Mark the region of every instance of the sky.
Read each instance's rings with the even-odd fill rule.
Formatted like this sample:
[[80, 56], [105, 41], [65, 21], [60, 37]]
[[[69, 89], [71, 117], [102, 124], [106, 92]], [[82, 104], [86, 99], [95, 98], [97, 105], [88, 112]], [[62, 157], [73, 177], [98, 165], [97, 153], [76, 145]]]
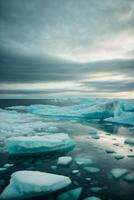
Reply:
[[134, 98], [134, 9], [134, 1], [132, 0], [68, 0], [25, 0], [0, 0], [0, 98], [37, 98], [74, 97], [95, 97], [118, 98]]

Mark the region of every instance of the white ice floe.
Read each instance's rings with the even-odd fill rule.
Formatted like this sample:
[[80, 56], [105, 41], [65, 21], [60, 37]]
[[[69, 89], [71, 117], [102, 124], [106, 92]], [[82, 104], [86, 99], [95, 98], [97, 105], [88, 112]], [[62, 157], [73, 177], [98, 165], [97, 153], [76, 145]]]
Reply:
[[64, 157], [59, 157], [57, 163], [59, 165], [65, 165], [63, 166], [69, 165], [72, 161], [72, 157], [70, 156], [62, 156]]
[[110, 171], [112, 172], [110, 172], [114, 179], [119, 179], [124, 176], [124, 175], [128, 173], [128, 170], [124, 168], [115, 168]]
[[81, 194], [82, 190], [82, 188], [81, 187], [71, 190], [68, 191], [62, 194], [57, 197], [57, 200], [78, 200]]
[[22, 199], [30, 197], [39, 196], [39, 195], [51, 193], [58, 190], [63, 188], [71, 184], [71, 180], [68, 177], [64, 176], [47, 173], [43, 172], [35, 171], [17, 171], [11, 175], [11, 179], [9, 185], [5, 188], [0, 197], [2, 199]]
[[73, 140], [66, 134], [62, 133], [57, 133], [59, 134], [50, 134], [43, 136], [27, 136], [11, 137], [6, 140], [6, 145], [7, 149], [10, 154], [20, 154], [37, 153], [46, 153], [58, 151], [69, 149], [74, 147], [75, 144]]

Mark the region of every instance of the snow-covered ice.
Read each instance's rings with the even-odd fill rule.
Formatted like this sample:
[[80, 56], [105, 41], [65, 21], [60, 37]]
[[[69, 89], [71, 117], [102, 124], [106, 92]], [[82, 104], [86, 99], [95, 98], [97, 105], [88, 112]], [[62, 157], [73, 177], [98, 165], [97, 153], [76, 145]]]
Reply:
[[64, 176], [47, 173], [43, 172], [35, 171], [17, 171], [11, 175], [11, 179], [9, 185], [5, 188], [0, 197], [2, 199], [17, 199], [17, 200], [22, 198], [22, 199], [30, 197], [38, 196], [39, 195], [51, 193], [58, 190], [63, 188], [71, 184], [71, 180], [68, 177]]
[[72, 161], [72, 157], [70, 156], [61, 156], [63, 157], [59, 157], [57, 163], [59, 165], [65, 165], [63, 166], [69, 165]]
[[69, 134], [59, 133], [57, 134], [50, 134], [43, 136], [27, 136], [11, 137], [6, 140], [6, 144], [8, 152], [11, 154], [20, 154], [37, 153], [46, 153], [58, 151], [70, 149], [74, 147], [75, 146], [75, 142], [67, 135]]

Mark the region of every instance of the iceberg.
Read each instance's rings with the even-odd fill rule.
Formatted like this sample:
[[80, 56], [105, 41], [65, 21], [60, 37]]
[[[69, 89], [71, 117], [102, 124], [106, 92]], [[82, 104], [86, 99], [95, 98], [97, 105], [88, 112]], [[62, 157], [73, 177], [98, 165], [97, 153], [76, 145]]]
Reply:
[[65, 176], [52, 174], [38, 171], [17, 171], [11, 175], [11, 177], [9, 185], [5, 188], [0, 197], [2, 200], [7, 199], [22, 199], [41, 195], [51, 193], [58, 190], [63, 188], [71, 184], [71, 180], [67, 177]]
[[57, 134], [50, 134], [43, 136], [26, 136], [11, 137], [6, 140], [6, 146], [9, 153], [13, 155], [14, 154], [23, 154], [40, 153], [49, 153], [57, 151], [66, 150], [71, 150], [75, 146], [75, 142], [67, 135], [69, 134], [59, 133]]
[[113, 101], [107, 101], [102, 103], [100, 100], [100, 103], [95, 104], [85, 103], [77, 105], [60, 107], [61, 106], [47, 105], [32, 105], [27, 108], [28, 112], [29, 112], [36, 115], [43, 116], [60, 117], [75, 117], [79, 118], [96, 119], [103, 119], [111, 117], [114, 115], [114, 106], [115, 102]]

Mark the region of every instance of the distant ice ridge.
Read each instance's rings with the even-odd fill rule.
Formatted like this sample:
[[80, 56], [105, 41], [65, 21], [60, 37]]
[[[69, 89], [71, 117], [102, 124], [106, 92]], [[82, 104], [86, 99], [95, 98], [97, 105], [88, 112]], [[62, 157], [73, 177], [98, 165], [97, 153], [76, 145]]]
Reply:
[[5, 188], [0, 197], [2, 199], [11, 199], [15, 200], [27, 198], [46, 194], [51, 193], [58, 190], [63, 188], [71, 184], [71, 180], [67, 177], [65, 176], [52, 174], [43, 172], [35, 171], [18, 171], [14, 173], [11, 176], [10, 184]]
[[58, 117], [68, 117], [72, 118], [74, 117], [78, 118], [95, 119], [104, 120], [115, 123], [119, 123], [123, 124], [134, 125], [134, 100], [120, 100], [112, 99], [114, 100], [102, 99], [78, 99], [79, 104], [78, 105], [66, 106], [58, 107], [60, 106], [48, 105], [32, 105], [28, 107], [27, 108], [28, 112], [32, 113], [33, 114], [41, 116]]
[[26, 136], [11, 137], [6, 140], [6, 145], [7, 149], [10, 154], [23, 154], [40, 153], [47, 153], [64, 150], [68, 150], [72, 149], [75, 145], [75, 142], [67, 135], [69, 134], [59, 133], [57, 134], [50, 134], [43, 136]]

